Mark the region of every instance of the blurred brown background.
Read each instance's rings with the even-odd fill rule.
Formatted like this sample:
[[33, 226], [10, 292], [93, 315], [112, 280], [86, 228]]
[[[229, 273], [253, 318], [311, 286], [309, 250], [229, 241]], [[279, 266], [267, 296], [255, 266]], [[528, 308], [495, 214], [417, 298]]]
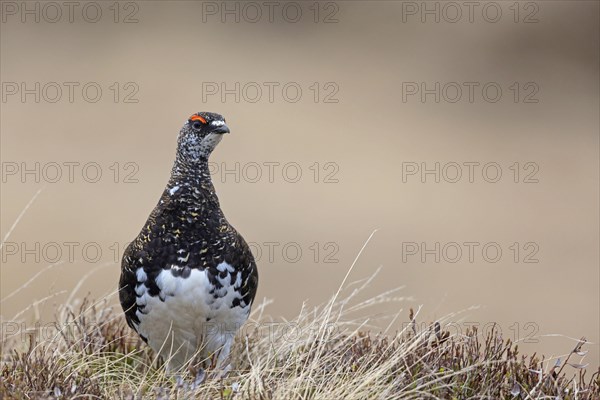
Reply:
[[[73, 10], [34, 2], [2, 2], [1, 57], [2, 238], [38, 189], [44, 188], [2, 246], [1, 289], [3, 299], [53, 262], [58, 263], [2, 303], [1, 316], [6, 321], [36, 301], [51, 297], [23, 315], [30, 322], [36, 313], [51, 321], [54, 310], [88, 273], [75, 298], [90, 293], [96, 298], [116, 290], [122, 246], [135, 237], [165, 186], [173, 160], [178, 130], [190, 113], [203, 110], [223, 113], [232, 131], [213, 153], [215, 183], [224, 210], [231, 223], [251, 242], [260, 266], [260, 286], [257, 300], [274, 299], [267, 311], [274, 316], [294, 317], [305, 300], [312, 306], [326, 301], [337, 289], [358, 251], [373, 230], [378, 229], [351, 273], [349, 281], [366, 278], [381, 266], [381, 271], [362, 298], [402, 285], [399, 295], [410, 298], [401, 303], [379, 305], [376, 311], [383, 315], [402, 311], [397, 326], [408, 319], [408, 308], [422, 306], [420, 321], [430, 321], [473, 306], [480, 306], [450, 319], [464, 330], [469, 322], [497, 323], [505, 336], [525, 340], [524, 351], [556, 356], [569, 352], [582, 335], [595, 343], [583, 363], [598, 366], [599, 318], [599, 3], [594, 1], [475, 3], [472, 10], [462, 2], [370, 2], [364, 1], [275, 3], [271, 16], [264, 3], [184, 2], [76, 3]], [[433, 173], [421, 177], [421, 168], [433, 169], [439, 163], [439, 183]], [[452, 184], [459, 164], [463, 176]], [[372, 321], [384, 329], [390, 320]], [[469, 164], [474, 166], [472, 182], [468, 181]]]

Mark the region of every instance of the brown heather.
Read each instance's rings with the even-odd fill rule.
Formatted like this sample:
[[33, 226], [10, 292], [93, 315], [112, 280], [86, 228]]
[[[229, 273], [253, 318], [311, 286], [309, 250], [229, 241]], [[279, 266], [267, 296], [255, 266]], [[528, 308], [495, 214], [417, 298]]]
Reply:
[[[350, 306], [347, 301], [356, 294], [357, 290], [344, 300], [333, 299], [323, 307], [302, 311], [294, 320], [283, 323], [249, 324], [238, 337], [232, 354], [234, 369], [223, 379], [209, 368], [205, 371], [192, 366], [183, 375], [167, 375], [162, 360], [157, 360], [151, 350], [127, 327], [121, 312], [110, 309], [107, 298], [96, 303], [84, 299], [75, 311], [67, 307], [58, 312], [56, 325], [21, 335], [3, 338], [0, 349], [2, 353], [0, 399], [93, 399], [114, 398], [137, 399], [182, 399], [199, 398], [222, 399], [562, 399], [600, 399], [600, 371], [592, 372], [568, 360], [584, 354], [586, 342], [583, 337], [574, 347], [565, 362], [549, 367], [542, 357], [520, 355], [517, 345], [492, 330], [484, 337], [472, 328], [464, 335], [453, 335], [443, 329], [444, 321], [432, 323], [419, 330], [416, 316], [411, 308], [407, 327], [394, 335], [374, 334], [365, 331], [365, 322], [359, 319], [349, 319], [347, 314], [391, 299], [383, 296]], [[262, 321], [263, 305], [252, 315]]]

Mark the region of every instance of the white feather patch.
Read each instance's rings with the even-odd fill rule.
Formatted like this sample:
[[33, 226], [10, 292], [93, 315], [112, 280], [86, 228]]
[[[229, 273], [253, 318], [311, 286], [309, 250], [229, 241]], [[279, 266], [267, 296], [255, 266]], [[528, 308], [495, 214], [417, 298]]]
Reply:
[[[203, 336], [205, 341], [205, 355], [211, 354], [222, 347], [228, 349], [236, 332], [247, 319], [250, 310], [242, 301], [242, 305], [231, 308], [232, 300], [242, 297], [237, 290], [241, 282], [241, 273], [237, 273], [234, 285], [230, 285], [230, 273], [236, 270], [230, 265], [224, 262], [217, 266], [218, 271], [229, 271], [225, 279], [217, 278], [224, 287], [217, 289], [211, 284], [206, 271], [192, 270], [189, 277], [174, 276], [170, 269], [162, 270], [155, 280], [160, 292], [159, 296], [150, 296], [146, 285], [137, 285], [136, 294], [140, 295], [136, 302], [139, 306], [145, 306], [142, 314], [139, 310], [136, 314], [140, 320], [138, 332], [148, 339], [148, 345], [168, 359], [172, 353], [171, 367], [180, 368], [197, 349]], [[214, 298], [211, 290], [220, 297]]]

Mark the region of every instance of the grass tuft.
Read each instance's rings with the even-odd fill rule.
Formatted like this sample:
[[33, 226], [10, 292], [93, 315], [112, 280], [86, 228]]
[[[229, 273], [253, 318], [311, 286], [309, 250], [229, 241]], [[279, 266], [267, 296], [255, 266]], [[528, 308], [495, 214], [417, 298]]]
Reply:
[[291, 321], [275, 322], [262, 317], [264, 307], [258, 305], [251, 321], [244, 326], [237, 338], [232, 354], [233, 370], [223, 379], [216, 371], [193, 370], [183, 376], [166, 374], [162, 361], [128, 328], [120, 310], [114, 310], [106, 299], [95, 303], [85, 298], [76, 309], [65, 307], [57, 313], [55, 324], [38, 326], [24, 334], [5, 335], [1, 340], [0, 398], [28, 399], [105, 398], [146, 399], [182, 399], [187, 398], [248, 399], [367, 399], [461, 399], [472, 398], [541, 399], [545, 398], [576, 399], [600, 399], [600, 370], [590, 375], [581, 365], [569, 362], [570, 356], [583, 354], [586, 343], [584, 337], [577, 343], [564, 363], [548, 367], [543, 357], [520, 355], [517, 345], [494, 329], [482, 336], [474, 327], [464, 335], [452, 335], [444, 327], [444, 321], [419, 325], [412, 309], [405, 329], [392, 335], [375, 334], [365, 330], [365, 320], [350, 317], [354, 309], [365, 310], [386, 300], [380, 296], [349, 307], [348, 299], [356, 295], [355, 290], [350, 296], [340, 299], [339, 292], [326, 304], [311, 310], [305, 308]]

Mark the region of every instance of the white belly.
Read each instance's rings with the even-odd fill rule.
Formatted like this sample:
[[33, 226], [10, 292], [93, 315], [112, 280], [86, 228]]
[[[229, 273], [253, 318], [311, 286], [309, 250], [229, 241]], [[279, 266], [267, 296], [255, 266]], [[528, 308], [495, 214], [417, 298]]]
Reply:
[[169, 363], [170, 368], [178, 369], [199, 350], [202, 357], [209, 357], [221, 349], [218, 360], [227, 358], [232, 340], [237, 331], [247, 319], [250, 307], [231, 307], [233, 299], [241, 297], [238, 290], [241, 284], [241, 273], [238, 272], [235, 281], [231, 284], [231, 275], [234, 271], [233, 267], [223, 262], [217, 268], [222, 271], [227, 269], [228, 273], [225, 279], [217, 278], [223, 287], [215, 291], [217, 296], [210, 293], [214, 288], [207, 275], [206, 271], [192, 270], [189, 277], [174, 276], [169, 269], [161, 271], [156, 280], [160, 292], [160, 296], [150, 296], [147, 287], [142, 283], [145, 279], [139, 280], [136, 290], [138, 297], [136, 303], [143, 311], [138, 310], [136, 314], [140, 320], [138, 332], [148, 339], [148, 343], [154, 351], [161, 354]]

